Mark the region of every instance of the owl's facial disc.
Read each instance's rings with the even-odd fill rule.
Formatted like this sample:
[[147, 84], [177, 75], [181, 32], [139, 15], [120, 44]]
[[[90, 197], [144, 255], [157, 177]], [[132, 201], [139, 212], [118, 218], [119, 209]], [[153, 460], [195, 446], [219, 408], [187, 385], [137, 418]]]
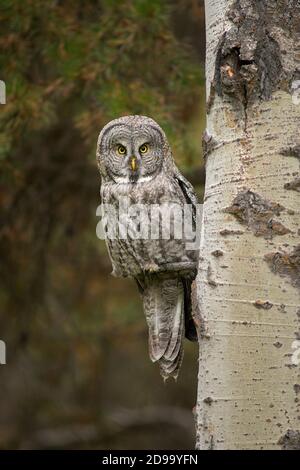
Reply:
[[123, 136], [118, 138], [117, 142], [112, 144], [113, 150], [113, 158], [109, 159], [112, 164], [109, 167], [109, 172], [115, 181], [121, 183], [137, 183], [152, 179], [159, 172], [162, 162], [161, 148], [157, 141], [151, 135], [132, 131], [128, 137]]
[[165, 136], [156, 123], [149, 118], [135, 116], [121, 118], [107, 125], [102, 132], [99, 147], [99, 161], [103, 168], [103, 174], [107, 177], [118, 183], [138, 183], [151, 180], [160, 172], [165, 158]]

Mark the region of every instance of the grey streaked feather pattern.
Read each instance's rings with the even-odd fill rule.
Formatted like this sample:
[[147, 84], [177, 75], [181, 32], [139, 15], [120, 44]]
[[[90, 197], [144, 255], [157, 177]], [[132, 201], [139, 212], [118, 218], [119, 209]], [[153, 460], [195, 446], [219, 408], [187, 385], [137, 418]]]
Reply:
[[162, 376], [166, 379], [170, 376], [177, 377], [183, 354], [182, 344], [184, 333], [184, 291], [182, 281], [178, 278], [161, 278], [157, 273], [146, 277], [144, 281], [144, 286], [142, 290], [143, 305], [149, 330], [149, 351], [150, 357], [153, 362], [158, 362]]
[[[106, 239], [107, 245], [112, 263], [114, 275], [124, 277], [128, 276], [136, 279], [143, 300], [143, 304], [149, 330], [149, 351], [152, 361], [158, 362], [162, 376], [166, 379], [170, 376], [177, 377], [183, 357], [183, 341], [184, 333], [191, 341], [196, 339], [196, 332], [191, 313], [191, 284], [196, 274], [198, 254], [196, 250], [187, 251], [185, 238], [136, 239], [133, 234], [137, 228], [132, 220], [129, 220], [129, 233], [127, 238]], [[197, 200], [192, 186], [180, 173], [174, 162], [166, 136], [158, 124], [151, 119], [143, 116], [127, 116], [110, 122], [102, 130], [99, 136], [97, 147], [97, 162], [102, 177], [101, 196], [103, 205], [109, 204], [118, 209], [122, 197], [128, 197], [130, 205], [141, 204], [148, 209], [139, 224], [145, 226], [153, 204], [164, 208], [164, 203], [181, 205], [190, 204], [192, 208], [193, 226], [195, 226]], [[120, 158], [116, 151], [117, 144], [122, 144], [127, 152], [125, 158]], [[150, 149], [146, 155], [139, 155], [139, 147], [145, 142]], [[129, 160], [132, 155], [137, 159], [137, 168], [134, 172], [129, 166]], [[108, 213], [108, 226], [114, 222]], [[164, 213], [162, 217], [169, 216]]]

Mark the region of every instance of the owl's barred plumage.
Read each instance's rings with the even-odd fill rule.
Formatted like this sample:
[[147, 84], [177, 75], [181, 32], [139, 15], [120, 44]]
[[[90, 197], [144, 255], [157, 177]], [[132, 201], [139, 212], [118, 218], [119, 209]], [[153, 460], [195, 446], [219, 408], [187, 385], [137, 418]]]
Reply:
[[183, 285], [180, 278], [174, 277], [173, 272], [171, 278], [167, 279], [160, 279], [158, 275], [152, 275], [146, 280], [143, 292], [143, 304], [149, 330], [149, 349], [151, 360], [159, 363], [161, 374], [165, 380], [171, 375], [176, 377], [182, 361], [183, 353], [182, 343], [184, 335], [184, 294]]
[[[144, 310], [149, 330], [149, 350], [151, 361], [158, 362], [162, 378], [177, 377], [183, 357], [183, 339], [184, 335], [191, 340], [197, 340], [197, 335], [191, 312], [191, 284], [196, 275], [198, 250], [186, 250], [187, 235], [177, 238], [171, 235], [168, 239], [160, 234], [154, 238], [144, 237], [136, 237], [136, 233], [149, 228], [149, 221], [154, 220], [153, 210], [159, 208], [160, 230], [161, 221], [171, 217], [173, 228], [183, 214], [172, 210], [177, 207], [183, 208], [185, 204], [190, 204], [192, 219], [191, 231], [195, 229], [197, 200], [192, 186], [181, 174], [175, 164], [166, 136], [158, 124], [150, 118], [143, 116], [126, 116], [112, 121], [105, 126], [100, 133], [97, 146], [97, 162], [102, 177], [101, 186], [102, 207], [106, 216], [107, 234], [106, 241], [115, 276], [130, 277], [135, 279], [142, 297]], [[130, 217], [124, 219], [129, 227], [125, 237], [118, 232], [116, 237], [108, 236], [116, 222], [108, 207], [121, 210], [124, 199], [130, 209], [139, 208], [138, 223]]]

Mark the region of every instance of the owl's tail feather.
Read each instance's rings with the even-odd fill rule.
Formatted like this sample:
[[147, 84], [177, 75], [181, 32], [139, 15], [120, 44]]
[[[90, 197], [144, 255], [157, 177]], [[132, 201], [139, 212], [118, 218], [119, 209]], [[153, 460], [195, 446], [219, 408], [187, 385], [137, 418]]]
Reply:
[[149, 351], [150, 357], [153, 362], [158, 362], [161, 374], [164, 379], [171, 377], [177, 378], [183, 357], [183, 340], [185, 328], [184, 321], [184, 286], [180, 278], [170, 279], [163, 279], [155, 277], [150, 277], [145, 283], [142, 293], [144, 309], [149, 329]]

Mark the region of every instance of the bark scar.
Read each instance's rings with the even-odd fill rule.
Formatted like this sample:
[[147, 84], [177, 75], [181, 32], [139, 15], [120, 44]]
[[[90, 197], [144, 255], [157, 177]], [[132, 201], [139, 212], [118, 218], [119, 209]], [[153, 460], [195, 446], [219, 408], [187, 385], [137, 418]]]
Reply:
[[243, 104], [246, 112], [248, 104], [259, 100], [269, 100], [276, 89], [282, 77], [281, 51], [279, 45], [267, 29], [268, 24], [267, 17], [268, 12], [266, 7], [252, 0], [236, 0], [230, 9], [227, 15], [233, 26], [221, 36], [217, 49], [214, 78], [211, 84], [210, 94], [207, 107], [209, 112], [214, 100], [215, 92], [220, 96], [227, 95], [234, 97]]
[[212, 287], [216, 287], [217, 285], [216, 281], [212, 278], [212, 274], [213, 275], [211, 266], [209, 263], [207, 270], [207, 280], [208, 284]]
[[280, 154], [284, 156], [287, 156], [296, 158], [300, 160], [300, 145], [294, 145], [296, 146], [289, 147], [281, 150]]
[[271, 239], [275, 235], [284, 235], [291, 232], [282, 223], [274, 219], [274, 216], [279, 216], [280, 214], [285, 208], [279, 204], [264, 199], [258, 194], [249, 190], [245, 190], [237, 195], [230, 206], [224, 209], [224, 211], [233, 215], [242, 225], [246, 225], [254, 234], [256, 236], [261, 236], [267, 239]]
[[300, 192], [300, 178], [296, 178], [296, 179], [290, 182], [285, 184], [284, 187], [285, 189], [289, 190], [293, 190], [297, 192]]
[[258, 299], [254, 302], [254, 306], [259, 309], [269, 310], [270, 309], [274, 306], [273, 305], [271, 302], [267, 301], [263, 301]]
[[277, 274], [282, 277], [288, 278], [291, 282], [294, 287], [300, 288], [300, 245], [297, 245], [291, 253], [288, 253], [284, 251], [280, 252], [276, 252], [265, 254], [264, 258], [273, 273]]
[[300, 431], [296, 430], [297, 431], [289, 429], [283, 436], [279, 439], [278, 444], [281, 445], [282, 450], [300, 450]]
[[[280, 153], [281, 155], [293, 157], [298, 159], [300, 164], [300, 145], [295, 145], [297, 146], [287, 148], [282, 150], [281, 151]], [[288, 190], [293, 190], [297, 192], [300, 192], [300, 177], [296, 177], [295, 179], [290, 182], [286, 183], [283, 187]]]

